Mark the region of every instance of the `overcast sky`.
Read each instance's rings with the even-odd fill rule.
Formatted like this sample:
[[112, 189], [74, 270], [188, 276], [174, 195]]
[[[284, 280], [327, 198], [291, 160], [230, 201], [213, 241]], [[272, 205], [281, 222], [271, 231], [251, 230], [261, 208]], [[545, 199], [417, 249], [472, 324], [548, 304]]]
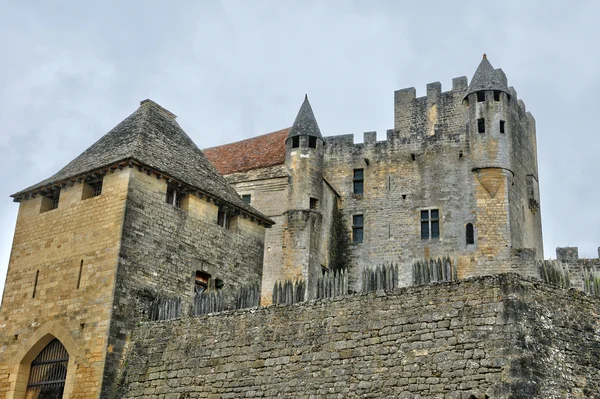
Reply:
[[600, 53], [600, 3], [593, 1], [426, 2], [404, 1], [147, 1], [0, 1], [0, 158], [4, 160], [0, 193], [0, 288], [4, 283], [18, 207], [8, 196], [53, 174], [136, 109], [140, 101], [149, 97], [179, 116], [177, 120], [201, 149], [277, 130], [291, 125], [307, 92], [324, 136], [355, 133], [360, 142], [364, 131], [378, 130], [380, 140], [385, 138], [385, 130], [393, 127], [393, 90], [414, 86], [421, 97], [428, 82], [441, 81], [444, 91], [450, 89], [452, 78], [465, 75], [471, 78], [485, 51], [494, 68], [501, 67], [536, 119], [545, 256], [554, 258], [556, 246], [579, 246], [581, 257], [597, 257], [600, 243], [599, 180], [600, 129], [598, 124]]

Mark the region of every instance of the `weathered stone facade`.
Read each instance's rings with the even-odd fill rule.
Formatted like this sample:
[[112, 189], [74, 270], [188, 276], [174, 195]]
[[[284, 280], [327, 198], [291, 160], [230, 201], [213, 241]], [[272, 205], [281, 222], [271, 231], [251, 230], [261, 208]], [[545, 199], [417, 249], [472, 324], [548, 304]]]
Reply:
[[[267, 231], [263, 299], [269, 300], [271, 287], [277, 279], [300, 277], [300, 273], [282, 273], [282, 258], [309, 259], [313, 252], [318, 253], [320, 264], [327, 270], [331, 259], [322, 255], [330, 250], [328, 240], [322, 239], [322, 229], [330, 230], [334, 205], [323, 198], [327, 193], [334, 195], [346, 226], [351, 289], [360, 288], [362, 271], [366, 268], [393, 262], [401, 265], [401, 284], [411, 284], [411, 264], [418, 259], [451, 256], [458, 266], [459, 277], [465, 277], [515, 271], [531, 276], [537, 275], [533, 259], [543, 259], [543, 253], [536, 142], [535, 121], [513, 88], [509, 87], [503, 71], [492, 67], [485, 56], [470, 84], [466, 77], [454, 78], [451, 91], [443, 92], [440, 82], [427, 84], [427, 95], [416, 99], [415, 88], [397, 90], [394, 96], [395, 124], [385, 141], [377, 141], [376, 132], [364, 133], [364, 142], [355, 144], [352, 135], [326, 136], [322, 147], [317, 122], [306, 99], [285, 143], [275, 140], [282, 131], [237, 143], [206, 150], [210, 160], [214, 160], [240, 194], [251, 195], [253, 205], [278, 222], [276, 228]], [[308, 208], [309, 197], [314, 197], [323, 205], [318, 211], [323, 218], [310, 224], [314, 232], [296, 232], [287, 227], [285, 214]], [[273, 154], [261, 161], [271, 166], [261, 168], [261, 162], [245, 151], [257, 151], [254, 141], [279, 146], [286, 159], [273, 166]], [[422, 211], [439, 213], [439, 236], [422, 237]], [[301, 244], [300, 251], [288, 243], [290, 235], [321, 237], [313, 246]], [[353, 224], [357, 215], [362, 217], [362, 240], [353, 240]], [[362, 171], [362, 188], [358, 194], [354, 190], [356, 170]], [[318, 134], [317, 146], [313, 150], [307, 143], [312, 134]], [[305, 268], [304, 279], [308, 277], [308, 260], [299, 260], [294, 264]], [[473, 243], [467, 243], [467, 228], [473, 228]], [[291, 137], [299, 138], [299, 148], [292, 148]], [[236, 161], [234, 168], [225, 167], [228, 158]], [[304, 160], [309, 169], [297, 168]], [[308, 281], [309, 296], [314, 282]], [[285, 271], [290, 267], [283, 261]]]
[[127, 357], [126, 376], [121, 395], [125, 398], [237, 398], [241, 397], [288, 398], [471, 398], [600, 398], [600, 320], [596, 312], [600, 302], [577, 291], [566, 291], [511, 274], [493, 277], [475, 278], [460, 282], [405, 288], [393, 292], [364, 294], [287, 306], [278, 306], [219, 314], [197, 318], [142, 324], [133, 335], [135, 344]]

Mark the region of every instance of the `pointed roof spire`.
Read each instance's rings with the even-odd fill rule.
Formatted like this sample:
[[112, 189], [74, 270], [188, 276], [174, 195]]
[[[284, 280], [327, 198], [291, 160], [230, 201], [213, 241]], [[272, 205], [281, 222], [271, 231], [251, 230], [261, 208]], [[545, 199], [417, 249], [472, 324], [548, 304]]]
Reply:
[[175, 115], [151, 100], [143, 100], [139, 108], [53, 176], [11, 196], [21, 198], [24, 194], [79, 177], [96, 170], [125, 161], [134, 161], [191, 186], [269, 224], [274, 223], [261, 213], [243, 202], [235, 190], [215, 168], [175, 120]]
[[304, 101], [290, 130], [288, 137], [292, 137], [296, 136], [305, 135], [317, 137], [322, 138], [320, 130], [307, 96], [306, 94]]
[[465, 95], [465, 97], [478, 91], [487, 90], [497, 90], [505, 92], [509, 94], [508, 88], [503, 79], [489, 62], [485, 53], [473, 77]]

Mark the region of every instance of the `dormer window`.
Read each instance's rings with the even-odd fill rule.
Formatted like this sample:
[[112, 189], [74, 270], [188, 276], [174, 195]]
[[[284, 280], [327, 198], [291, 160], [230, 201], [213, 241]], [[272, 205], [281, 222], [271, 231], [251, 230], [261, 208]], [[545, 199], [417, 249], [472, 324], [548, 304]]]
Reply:
[[309, 148], [316, 148], [317, 146], [317, 137], [311, 136], [309, 136]]
[[292, 138], [292, 148], [298, 148], [300, 140], [299, 141], [299, 136], [295, 136], [293, 137]]

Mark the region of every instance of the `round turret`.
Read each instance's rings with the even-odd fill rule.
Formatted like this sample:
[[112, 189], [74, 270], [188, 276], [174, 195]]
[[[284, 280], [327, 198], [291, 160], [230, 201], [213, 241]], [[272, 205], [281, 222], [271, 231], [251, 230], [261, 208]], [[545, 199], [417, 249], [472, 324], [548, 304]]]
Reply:
[[304, 100], [286, 141], [286, 165], [290, 178], [288, 201], [288, 209], [310, 209], [318, 211], [323, 191], [323, 168], [324, 142], [318, 125], [307, 97]]
[[485, 54], [473, 77], [465, 95], [464, 102], [467, 109], [467, 129], [470, 140], [472, 156], [475, 168], [482, 168], [497, 167], [510, 170], [509, 143], [509, 108], [510, 94], [507, 87], [506, 80], [502, 72], [493, 68]]

